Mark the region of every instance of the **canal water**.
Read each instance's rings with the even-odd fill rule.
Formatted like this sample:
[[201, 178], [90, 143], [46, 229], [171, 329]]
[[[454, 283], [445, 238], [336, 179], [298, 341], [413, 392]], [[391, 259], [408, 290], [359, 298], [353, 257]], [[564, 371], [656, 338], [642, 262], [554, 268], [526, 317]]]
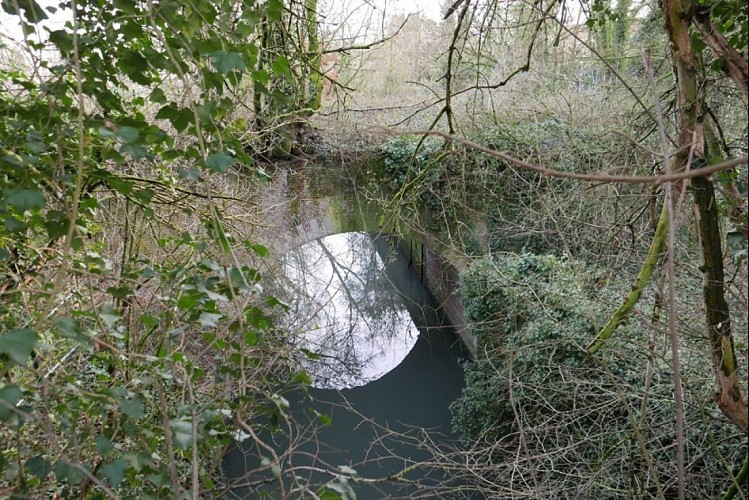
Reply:
[[[284, 285], [294, 299], [284, 328], [290, 332], [290, 340], [298, 349], [297, 365], [311, 378], [311, 389], [282, 394], [297, 425], [292, 432], [264, 436], [279, 456], [283, 456], [283, 491], [291, 498], [307, 497], [306, 492], [335, 492], [338, 498], [377, 499], [381, 498], [450, 497], [451, 480], [437, 468], [431, 467], [437, 453], [449, 452], [458, 442], [451, 430], [449, 404], [459, 396], [464, 385], [461, 361], [467, 357], [453, 329], [446, 323], [437, 305], [392, 237], [360, 230], [322, 236], [288, 251], [282, 262]], [[271, 469], [262, 467], [270, 451], [257, 448], [248, 438], [226, 455], [223, 468], [232, 486], [225, 498], [279, 498], [282, 490]], [[361, 480], [341, 478], [353, 476]]]

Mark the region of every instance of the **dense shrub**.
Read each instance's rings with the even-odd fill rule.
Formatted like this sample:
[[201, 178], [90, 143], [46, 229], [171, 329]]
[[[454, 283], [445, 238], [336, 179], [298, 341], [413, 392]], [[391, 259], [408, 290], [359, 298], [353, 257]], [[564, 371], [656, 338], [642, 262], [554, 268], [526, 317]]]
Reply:
[[[505, 417], [513, 415], [507, 398], [491, 394], [488, 385], [493, 385], [494, 390], [502, 388], [510, 370], [510, 362], [507, 354], [512, 353], [512, 374], [525, 384], [537, 385], [561, 383], [565, 372], [549, 370], [550, 366], [560, 366], [567, 370], [588, 370], [583, 347], [594, 334], [601, 315], [601, 304], [590, 299], [584, 289], [585, 279], [580, 265], [551, 256], [504, 254], [494, 259], [483, 259], [462, 276], [461, 297], [465, 307], [466, 317], [482, 345], [491, 352], [500, 355], [497, 359], [480, 360], [468, 366], [468, 388], [463, 398], [455, 403], [456, 426], [471, 440], [487, 430], [496, 422], [484, 417], [489, 413]], [[533, 405], [534, 394], [525, 394], [521, 385], [515, 396], [517, 404]], [[473, 419], [482, 414], [480, 426]], [[475, 412], [476, 407], [484, 408], [482, 412]], [[556, 404], [569, 403], [557, 400]], [[468, 429], [474, 430], [466, 435]]]
[[418, 139], [406, 137], [399, 137], [384, 143], [381, 147], [381, 152], [383, 156], [383, 170], [388, 179], [396, 186], [401, 186], [410, 181], [414, 180], [426, 168], [430, 165], [438, 151], [440, 145], [439, 141], [432, 139], [426, 140], [420, 144]]
[[[598, 286], [593, 269], [576, 262], [551, 256], [501, 254], [477, 262], [462, 276], [460, 292], [467, 318], [485, 356], [468, 364], [464, 395], [452, 405], [454, 426], [471, 450], [469, 461], [476, 464], [493, 464], [480, 471], [485, 482], [478, 487], [488, 496], [502, 496], [492, 485], [523, 490], [532, 488], [544, 498], [610, 498], [673, 493], [675, 479], [673, 381], [667, 357], [660, 358], [665, 338], [659, 334], [652, 352], [647, 345], [648, 329], [659, 326], [638, 318], [623, 326], [597, 357], [588, 356], [583, 349], [595, 334], [616, 299], [616, 283], [608, 283], [605, 289]], [[708, 354], [702, 363], [691, 363], [684, 376], [690, 383], [686, 398], [688, 453], [687, 479], [700, 497], [714, 497], [730, 483], [728, 472], [737, 473], [747, 449], [733, 438], [734, 428], [719, 415], [706, 411], [712, 400]], [[649, 387], [645, 387], [649, 354], [652, 361]], [[705, 465], [710, 462], [725, 464], [720, 468], [711, 470]]]

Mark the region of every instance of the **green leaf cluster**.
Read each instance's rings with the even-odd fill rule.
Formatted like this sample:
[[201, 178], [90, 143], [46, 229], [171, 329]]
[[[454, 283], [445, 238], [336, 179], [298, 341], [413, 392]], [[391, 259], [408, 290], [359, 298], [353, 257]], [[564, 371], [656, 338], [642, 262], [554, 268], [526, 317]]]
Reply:
[[[561, 366], [571, 370], [583, 369], [587, 359], [581, 347], [595, 334], [597, 322], [602, 319], [602, 303], [592, 298], [586, 288], [586, 272], [582, 264], [550, 256], [503, 254], [477, 262], [461, 277], [460, 293], [466, 316], [481, 346], [498, 355], [497, 359], [479, 360], [468, 365], [466, 389], [462, 398], [453, 405], [456, 426], [466, 437], [475, 438], [487, 432], [504, 432], [507, 428], [502, 423], [512, 419], [512, 412], [507, 400], [497, 394], [507, 392], [507, 378], [510, 374], [524, 384], [552, 384], [561, 382], [557, 375], [549, 371], [549, 366]], [[517, 404], [524, 407], [524, 411], [532, 414], [535, 397], [519, 388], [514, 397]], [[591, 379], [599, 378], [591, 373]]]
[[[649, 446], [646, 457], [658, 468], [672, 464], [675, 457], [668, 450], [673, 441], [672, 373], [667, 361], [651, 357], [651, 381], [645, 398], [642, 387], [648, 361], [646, 333], [654, 324], [633, 318], [597, 358], [590, 357], [583, 351], [617, 297], [610, 294], [627, 290], [611, 280], [602, 288], [595, 269], [582, 263], [547, 255], [501, 254], [474, 263], [461, 277], [460, 297], [473, 333], [479, 337], [479, 350], [487, 355], [466, 364], [466, 386], [461, 397], [452, 406], [454, 427], [468, 443], [485, 448], [485, 459], [499, 464], [516, 462], [518, 449], [531, 455], [538, 481], [559, 482], [553, 488], [575, 489], [595, 498], [613, 498], [612, 491], [625, 491], [629, 484], [619, 473], [621, 464], [639, 465], [644, 458], [634, 440], [639, 432], [644, 432]], [[707, 418], [698, 408], [711, 403], [712, 392], [690, 384], [687, 409], [689, 425], [686, 438], [696, 443], [709, 438], [721, 448], [709, 446], [694, 453], [690, 470], [695, 475], [714, 458], [722, 455], [736, 471], [744, 457], [729, 437], [731, 430]], [[720, 491], [726, 481], [722, 478], [700, 479], [702, 491]], [[688, 379], [698, 380], [709, 366], [689, 366]], [[578, 482], [564, 478], [585, 477], [594, 473], [598, 480]], [[647, 428], [639, 427], [638, 418], [644, 408]]]
[[[245, 96], [257, 90], [266, 99], [294, 101], [295, 78], [306, 69], [305, 43], [282, 31], [290, 7], [280, 0], [239, 4], [221, 0], [148, 3], [126, 0], [62, 3], [60, 7], [75, 9], [75, 21], [52, 27], [37, 25], [57, 8], [26, 0], [2, 2], [2, 9], [21, 23], [28, 38], [18, 63], [0, 63], [0, 405], [0, 479], [0, 490], [19, 497], [41, 497], [53, 490], [69, 498], [99, 497], [89, 477], [124, 497], [153, 498], [185, 495], [191, 473], [210, 497], [218, 479], [216, 456], [230, 444], [235, 425], [229, 416], [252, 414], [260, 406], [281, 410], [271, 395], [281, 375], [303, 382], [305, 377], [285, 366], [283, 339], [275, 335], [274, 314], [281, 314], [286, 304], [263, 292], [253, 261], [269, 255], [269, 249], [254, 241], [241, 242], [224, 211], [231, 211], [214, 187], [234, 175], [232, 182], [266, 173], [254, 167], [247, 138], [252, 121]], [[239, 380], [251, 389], [240, 398], [233, 391]], [[265, 34], [282, 45], [262, 45]]]

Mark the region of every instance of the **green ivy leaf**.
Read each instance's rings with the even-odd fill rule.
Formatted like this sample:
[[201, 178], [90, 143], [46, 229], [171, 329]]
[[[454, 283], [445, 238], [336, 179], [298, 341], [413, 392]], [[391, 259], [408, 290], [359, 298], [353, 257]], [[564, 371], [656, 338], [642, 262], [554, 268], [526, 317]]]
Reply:
[[233, 287], [240, 289], [249, 289], [249, 285], [258, 282], [261, 278], [260, 273], [253, 269], [251, 269], [247, 266], [243, 266], [242, 268], [235, 268], [233, 267], [229, 269], [229, 277]]
[[56, 326], [58, 330], [63, 337], [71, 339], [83, 344], [90, 345], [92, 340], [86, 335], [84, 333], [78, 321], [72, 318], [60, 317], [56, 317], [52, 319], [52, 323]]
[[150, 158], [147, 148], [141, 145], [129, 144], [125, 144], [121, 146], [120, 151], [121, 153], [126, 154], [133, 158], [135, 160], [147, 159]]
[[305, 385], [310, 385], [312, 384], [312, 380], [308, 373], [304, 370], [301, 370], [295, 374], [293, 378], [294, 381]]
[[12, 206], [20, 213], [23, 213], [27, 210], [42, 209], [45, 205], [45, 200], [43, 195], [39, 190], [33, 189], [19, 189], [16, 188], [4, 190], [4, 204]]
[[229, 236], [226, 232], [221, 222], [218, 217], [214, 217], [212, 223], [215, 227], [217, 233], [219, 245], [222, 251], [226, 255], [231, 255], [231, 245], [229, 240]]
[[169, 120], [178, 132], [182, 132], [187, 128], [194, 118], [193, 112], [188, 108], [178, 108], [174, 103], [170, 103], [161, 108], [156, 115], [155, 119], [165, 119]]
[[110, 287], [106, 289], [106, 292], [111, 295], [115, 298], [121, 300], [129, 296], [133, 295], [133, 289], [127, 285], [122, 285], [118, 287]]
[[112, 487], [117, 488], [124, 478], [125, 471], [129, 468], [130, 464], [127, 460], [121, 458], [100, 468], [100, 471], [102, 476], [106, 479]]
[[19, 15], [21, 10], [24, 11], [24, 14], [28, 22], [35, 24], [48, 18], [48, 17], [40, 5], [34, 0], [3, 0], [2, 3], [3, 10], [8, 13], [14, 15]]
[[4, 227], [8, 233], [19, 233], [25, 231], [28, 227], [26, 224], [20, 221], [13, 217], [6, 217], [4, 220]]
[[123, 126], [117, 128], [114, 132], [115, 136], [122, 142], [126, 144], [130, 144], [136, 142], [139, 136], [138, 130], [132, 127], [128, 126]]
[[266, 305], [270, 307], [280, 306], [284, 311], [288, 312], [290, 308], [289, 304], [280, 300], [277, 298], [273, 296], [268, 296], [265, 300]]
[[738, 180], [736, 183], [736, 187], [741, 195], [745, 198], [749, 192], [749, 183], [743, 180]]
[[79, 483], [86, 478], [84, 472], [68, 463], [63, 461], [61, 461], [54, 465], [54, 472], [58, 481], [68, 481], [72, 486]]
[[140, 202], [145, 205], [149, 205], [155, 195], [155, 191], [147, 188], [145, 189], [141, 189], [133, 192], [134, 198]]
[[149, 69], [148, 62], [142, 55], [136, 52], [132, 52], [125, 57], [119, 60], [119, 66], [123, 73], [127, 75], [133, 82], [146, 86], [150, 85], [152, 82], [151, 78], [148, 73], [145, 72]]
[[322, 500], [342, 500], [345, 498], [341, 494], [333, 490], [331, 486], [323, 486], [317, 493], [318, 497]]
[[46, 217], [44, 223], [48, 235], [50, 239], [56, 239], [66, 235], [69, 227], [69, 221], [66, 215], [60, 211], [54, 210], [46, 213]]
[[287, 58], [283, 56], [278, 56], [272, 63], [272, 68], [274, 73], [278, 74], [282, 74], [291, 78], [290, 68], [290, 64]]
[[698, 36], [697, 34], [693, 33], [690, 38], [691, 38], [692, 44], [694, 51], [698, 53], [702, 53], [707, 46], [703, 40], [702, 36]]
[[165, 104], [167, 101], [165, 94], [162, 89], [157, 87], [150, 93], [149, 100], [157, 104]]
[[39, 154], [43, 153], [46, 150], [47, 146], [46, 144], [40, 141], [29, 141], [28, 143], [27, 141], [27, 146], [32, 153]]
[[351, 476], [355, 476], [357, 475], [357, 471], [349, 466], [343, 465], [338, 466], [338, 467], [341, 472], [342, 473]]
[[280, 395], [281, 394], [274, 393], [271, 398], [278, 407], [286, 409], [290, 407], [290, 403], [289, 402], [286, 398]]
[[[322, 489], [320, 497], [325, 499], [356, 500], [356, 494], [346, 477], [342, 476], [337, 476], [335, 479], [327, 483]], [[348, 469], [353, 471], [353, 469], [347, 468]]]
[[235, 161], [233, 157], [225, 152], [219, 152], [210, 155], [206, 158], [205, 163], [206, 167], [218, 173], [223, 173], [227, 172], [229, 168]]
[[268, 248], [260, 244], [251, 244], [246, 247], [252, 250], [259, 256], [263, 258], [267, 257], [269, 255], [269, 251]]
[[204, 295], [201, 293], [194, 293], [190, 294], [187, 294], [180, 297], [177, 302], [177, 307], [182, 310], [189, 310], [197, 304]]
[[145, 453], [126, 453], [122, 455], [124, 459], [128, 460], [133, 469], [137, 472], [141, 472], [145, 466], [149, 465], [152, 461], [150, 455]]
[[257, 70], [252, 72], [253, 81], [261, 83], [264, 85], [268, 84], [270, 80], [270, 76], [267, 71], [260, 69], [262, 70]]
[[313, 360], [318, 360], [321, 358], [320, 354], [305, 348], [300, 348], [300, 351], [309, 359], [315, 361]]
[[25, 465], [28, 471], [33, 475], [38, 477], [43, 480], [48, 476], [52, 469], [51, 465], [42, 455], [37, 455], [27, 461]]
[[114, 0], [114, 6], [119, 9], [126, 14], [136, 14], [137, 12], [136, 2], [133, 0]]
[[146, 477], [149, 482], [155, 486], [160, 488], [169, 484], [169, 479], [166, 474], [162, 473], [160, 474], [151, 474]]
[[202, 312], [197, 320], [202, 327], [207, 328], [218, 326], [218, 322], [223, 316], [220, 314], [210, 313], [206, 312]]
[[105, 126], [101, 126], [97, 128], [97, 130], [98, 134], [103, 138], [112, 138], [116, 137], [115, 132], [111, 129]]
[[176, 421], [171, 421], [170, 423], [174, 436], [174, 441], [180, 449], [186, 450], [191, 448], [193, 439], [193, 426], [191, 421], [181, 420]]
[[313, 409], [312, 410], [320, 422], [323, 426], [328, 426], [332, 425], [332, 417], [326, 414], [324, 414], [320, 413]]
[[27, 328], [11, 330], [7, 333], [0, 336], [0, 353], [7, 353], [14, 361], [20, 365], [24, 365], [34, 349], [37, 345], [38, 335], [34, 330]]
[[196, 168], [188, 168], [180, 167], [176, 170], [180, 178], [183, 178], [194, 182], [199, 180], [201, 176], [201, 172]]
[[98, 315], [100, 319], [101, 319], [108, 328], [112, 328], [122, 317], [121, 313], [114, 308], [111, 304], [105, 303], [100, 307]]
[[95, 439], [95, 445], [96, 449], [99, 453], [103, 455], [114, 449], [114, 444], [110, 439], [103, 435], [98, 435]]
[[739, 262], [747, 258], [748, 254], [747, 240], [746, 239], [741, 232], [733, 231], [726, 234], [727, 245], [728, 251], [733, 259]]
[[267, 16], [270, 21], [277, 21], [281, 20], [284, 10], [284, 5], [282, 0], [268, 0], [265, 5]]
[[22, 392], [18, 386], [13, 384], [10, 384], [0, 388], [0, 406], [0, 420], [7, 420], [12, 414], [11, 408], [15, 407], [22, 397]]
[[63, 30], [56, 30], [49, 33], [49, 39], [52, 43], [56, 45], [59, 50], [63, 55], [72, 52], [73, 48], [73, 42], [71, 34]]
[[231, 71], [236, 69], [240, 70], [244, 70], [246, 67], [245, 63], [242, 57], [239, 53], [233, 52], [216, 51], [211, 54], [210, 55], [212, 62], [217, 71], [223, 74], [229, 73]]
[[132, 399], [122, 399], [118, 400], [118, 405], [121, 411], [128, 416], [135, 420], [141, 419], [145, 414], [144, 409], [144, 405], [143, 401], [138, 398]]
[[228, 297], [222, 294], [214, 292], [205, 287], [205, 283], [198, 284], [198, 291], [204, 294], [211, 300], [224, 302], [228, 302]]

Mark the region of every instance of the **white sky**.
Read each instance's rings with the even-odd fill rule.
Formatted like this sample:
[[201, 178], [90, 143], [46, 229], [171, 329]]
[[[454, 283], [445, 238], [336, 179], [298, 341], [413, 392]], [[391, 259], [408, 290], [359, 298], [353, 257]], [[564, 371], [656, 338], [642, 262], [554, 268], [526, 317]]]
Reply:
[[[385, 12], [389, 15], [415, 13], [420, 12], [426, 17], [436, 22], [440, 22], [440, 0], [329, 0], [325, 2], [321, 2], [321, 4], [327, 3], [331, 6], [331, 10], [344, 11], [359, 11], [368, 10], [367, 6], [373, 6], [381, 12]], [[18, 41], [22, 41], [22, 34], [16, 17], [7, 14], [0, 8], [0, 42], [9, 43], [8, 38]], [[60, 29], [65, 21], [69, 19], [69, 13], [66, 17], [61, 11], [55, 15], [49, 15], [50, 19], [43, 23], [51, 29]], [[39, 4], [44, 7], [57, 3], [53, 0], [39, 0]], [[359, 17], [354, 14], [354, 18]]]
[[[23, 36], [18, 17], [14, 15], [8, 14], [0, 7], [0, 43], [12, 45], [13, 41], [19, 42], [23, 41]], [[47, 27], [52, 31], [62, 29], [66, 21], [72, 19], [72, 12], [69, 10], [58, 10], [56, 14], [47, 13], [48, 18], [40, 23], [38, 28], [40, 33], [47, 34], [43, 27]], [[56, 0], [38, 0], [37, 3], [46, 10], [47, 7], [52, 6], [58, 7]]]
[[[426, 17], [435, 21], [440, 21], [440, 6], [441, 2], [438, 0], [386, 0], [387, 4], [387, 8], [395, 13], [411, 13], [420, 12]], [[386, 3], [381, 0], [377, 3]]]

